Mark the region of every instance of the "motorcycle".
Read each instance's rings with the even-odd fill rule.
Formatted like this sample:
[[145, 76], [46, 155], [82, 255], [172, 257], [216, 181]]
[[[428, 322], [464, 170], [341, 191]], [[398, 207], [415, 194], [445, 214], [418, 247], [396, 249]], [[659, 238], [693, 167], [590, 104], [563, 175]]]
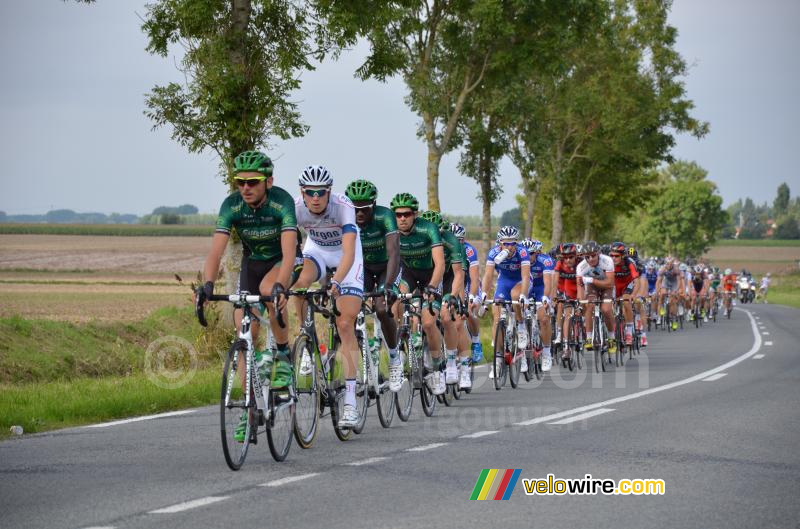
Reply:
[[738, 296], [741, 303], [751, 303], [755, 300], [756, 288], [755, 281], [750, 277], [743, 276], [738, 278], [737, 285]]

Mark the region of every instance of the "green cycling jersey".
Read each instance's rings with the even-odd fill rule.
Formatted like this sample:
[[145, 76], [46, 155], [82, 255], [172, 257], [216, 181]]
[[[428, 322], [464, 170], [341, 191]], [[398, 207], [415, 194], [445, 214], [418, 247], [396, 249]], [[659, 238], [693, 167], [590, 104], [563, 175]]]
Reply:
[[267, 191], [265, 200], [260, 207], [253, 209], [245, 202], [238, 191], [231, 194], [222, 202], [215, 231], [221, 233], [230, 234], [231, 230], [235, 228], [245, 247], [250, 253], [249, 258], [256, 260], [269, 260], [282, 257], [282, 252], [280, 239], [282, 231], [296, 229], [297, 223], [295, 211], [294, 200], [284, 189], [274, 186]]
[[445, 230], [447, 231], [440, 232], [445, 254], [446, 273], [450, 272], [453, 264], [456, 263], [461, 263], [463, 269], [466, 270], [468, 266], [465, 247], [450, 230]]
[[397, 232], [397, 226], [395, 216], [391, 209], [377, 205], [373, 207], [373, 216], [370, 222], [363, 226], [359, 226], [361, 243], [363, 256], [364, 265], [379, 265], [388, 263], [388, 255], [386, 245], [386, 239], [387, 235]]
[[440, 235], [438, 226], [421, 218], [417, 218], [411, 230], [408, 234], [400, 233], [399, 241], [402, 264], [405, 268], [427, 270], [433, 269], [434, 265], [432, 255], [432, 248], [438, 246], [442, 246], [442, 240]]

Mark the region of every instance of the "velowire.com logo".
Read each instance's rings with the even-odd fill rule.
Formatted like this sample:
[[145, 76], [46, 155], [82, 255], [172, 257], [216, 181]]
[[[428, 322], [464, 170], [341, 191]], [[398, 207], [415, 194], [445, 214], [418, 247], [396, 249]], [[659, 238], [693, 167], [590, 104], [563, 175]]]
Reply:
[[508, 500], [511, 496], [521, 473], [521, 469], [483, 469], [473, 489], [470, 500]]

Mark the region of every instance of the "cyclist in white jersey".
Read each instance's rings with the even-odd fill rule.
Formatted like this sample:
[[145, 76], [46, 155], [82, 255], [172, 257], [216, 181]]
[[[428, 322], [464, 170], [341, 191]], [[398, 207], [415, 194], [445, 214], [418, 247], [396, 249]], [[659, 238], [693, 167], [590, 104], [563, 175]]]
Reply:
[[[341, 342], [340, 356], [346, 383], [345, 402], [339, 428], [352, 428], [359, 420], [355, 396], [358, 352], [354, 324], [362, 303], [364, 270], [360, 238], [355, 218], [355, 209], [351, 201], [343, 194], [331, 192], [333, 178], [324, 166], [309, 166], [299, 176], [301, 195], [294, 200], [298, 226], [305, 230], [307, 238], [303, 248], [303, 269], [295, 285], [296, 288], [307, 288], [314, 282], [323, 280], [329, 269], [334, 272], [330, 282], [331, 292], [340, 315], [336, 319], [337, 327]], [[301, 372], [305, 363], [310, 370], [310, 363], [302, 359]]]

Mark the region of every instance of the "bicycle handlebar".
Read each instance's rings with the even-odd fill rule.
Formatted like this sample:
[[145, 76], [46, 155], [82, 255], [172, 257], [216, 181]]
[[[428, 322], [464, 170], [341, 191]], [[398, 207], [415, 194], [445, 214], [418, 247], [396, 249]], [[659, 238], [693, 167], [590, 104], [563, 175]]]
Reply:
[[[204, 305], [205, 301], [225, 301], [239, 305], [254, 305], [260, 303], [271, 303], [275, 300], [273, 296], [267, 296], [252, 294], [245, 292], [231, 294], [213, 294], [203, 300], [198, 295], [195, 305], [195, 313], [201, 326], [207, 327], [208, 323], [204, 313]], [[276, 318], [278, 323], [281, 328], [287, 327], [280, 311], [276, 311]]]

